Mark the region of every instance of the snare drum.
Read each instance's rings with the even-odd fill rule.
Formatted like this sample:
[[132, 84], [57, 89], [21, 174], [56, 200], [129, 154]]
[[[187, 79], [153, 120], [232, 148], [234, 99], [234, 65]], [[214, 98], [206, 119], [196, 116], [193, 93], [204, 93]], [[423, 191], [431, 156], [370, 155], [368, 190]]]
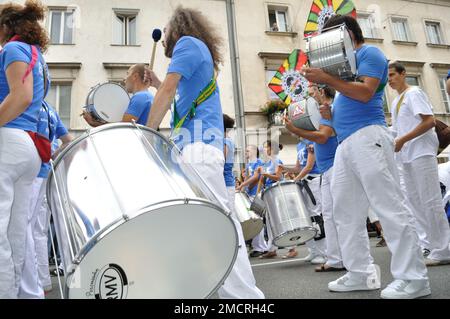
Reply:
[[249, 198], [247, 194], [240, 192], [236, 192], [235, 197], [235, 210], [239, 221], [240, 221], [244, 236], [245, 241], [249, 240], [255, 237], [260, 233], [264, 226], [263, 221], [261, 217], [251, 210], [251, 203]]
[[113, 123], [122, 121], [124, 115], [130, 103], [130, 98], [125, 88], [118, 84], [114, 83], [103, 83], [105, 84], [100, 84], [92, 88], [87, 97], [86, 102], [86, 110], [97, 120], [104, 123]]
[[310, 67], [315, 68], [319, 68], [328, 73], [346, 80], [351, 80], [355, 78], [357, 71], [356, 57], [354, 47], [348, 31], [345, 25], [342, 25], [337, 28], [325, 32], [318, 35], [307, 38], [307, 53]]
[[317, 230], [313, 226], [309, 211], [307, 210], [306, 201], [299, 185], [292, 181], [285, 181], [276, 183], [264, 191], [263, 195], [263, 199], [266, 203], [267, 211], [266, 215], [267, 221], [273, 235], [273, 244], [279, 247], [287, 247], [300, 245], [312, 239], [316, 236]]
[[310, 97], [299, 102], [293, 103], [289, 106], [288, 113], [288, 117], [295, 127], [311, 131], [319, 130], [320, 124], [321, 115], [319, 109], [319, 105], [315, 99]]
[[141, 126], [122, 123], [105, 125], [89, 131], [77, 139], [62, 152], [53, 165], [54, 170], [49, 177], [47, 196], [55, 224], [56, 232], [66, 275], [64, 288], [66, 298], [122, 298], [190, 299], [209, 297], [221, 286], [231, 270], [237, 255], [238, 239], [235, 227], [229, 213], [224, 211], [209, 188], [202, 182], [201, 177], [186, 164], [180, 165], [181, 156], [171, 142], [157, 132]]

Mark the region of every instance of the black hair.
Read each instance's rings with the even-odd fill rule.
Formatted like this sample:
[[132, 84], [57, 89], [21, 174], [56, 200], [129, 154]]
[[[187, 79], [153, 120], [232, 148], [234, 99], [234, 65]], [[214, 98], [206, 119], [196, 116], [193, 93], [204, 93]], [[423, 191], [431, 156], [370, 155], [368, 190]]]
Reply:
[[363, 43], [365, 42], [361, 27], [359, 25], [356, 19], [351, 16], [347, 15], [336, 15], [329, 18], [329, 20], [324, 24], [324, 29], [329, 28], [340, 25], [345, 24], [348, 29], [354, 34], [355, 40], [359, 45], [359, 43]]
[[271, 148], [272, 152], [274, 155], [278, 155], [279, 152], [283, 149], [283, 145], [281, 144], [277, 144], [275, 141], [269, 140], [266, 141], [267, 146]]
[[223, 118], [224, 128], [225, 130], [234, 128], [235, 122], [235, 120], [226, 114], [223, 114]]

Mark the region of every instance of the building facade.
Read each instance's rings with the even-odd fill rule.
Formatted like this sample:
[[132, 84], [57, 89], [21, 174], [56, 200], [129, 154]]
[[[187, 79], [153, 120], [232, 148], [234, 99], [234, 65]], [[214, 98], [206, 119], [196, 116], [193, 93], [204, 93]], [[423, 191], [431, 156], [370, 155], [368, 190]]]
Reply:
[[[223, 39], [225, 61], [219, 76], [222, 104], [225, 113], [235, 116], [240, 110], [245, 117], [245, 139], [247, 144], [262, 144], [267, 138], [269, 129], [272, 135], [279, 135], [281, 143], [286, 146], [280, 157], [288, 164], [295, 164], [297, 139], [281, 128], [270, 124], [260, 108], [274, 96], [266, 86], [276, 70], [293, 49], [299, 48], [305, 51], [303, 32], [312, 2], [304, 0], [188, 0], [41, 0], [50, 8], [45, 22], [52, 44], [45, 56], [50, 67], [53, 83], [48, 99], [56, 107], [67, 126], [77, 134], [89, 127], [80, 116], [88, 94], [95, 85], [109, 81], [121, 82], [132, 63], [149, 63], [153, 42], [151, 35], [154, 28], [163, 29], [175, 7], [179, 5], [196, 8], [204, 12], [215, 25]], [[409, 82], [422, 88], [429, 96], [437, 117], [446, 122], [450, 123], [450, 100], [445, 91], [444, 79], [450, 67], [450, 0], [380, 0], [376, 1], [354, 0], [359, 20], [368, 44], [379, 46], [389, 59], [403, 62], [407, 68]], [[170, 61], [164, 56], [162, 45], [158, 43], [154, 71], [162, 78]], [[397, 94], [387, 87], [385, 97], [385, 111], [389, 121], [390, 104]], [[239, 73], [239, 80], [237, 84], [233, 69], [237, 64]], [[230, 13], [235, 23], [235, 29], [229, 29]], [[168, 128], [168, 116], [163, 123], [163, 128]], [[232, 13], [227, 9], [227, 4], [235, 7]], [[235, 39], [235, 46], [230, 45], [230, 39]]]

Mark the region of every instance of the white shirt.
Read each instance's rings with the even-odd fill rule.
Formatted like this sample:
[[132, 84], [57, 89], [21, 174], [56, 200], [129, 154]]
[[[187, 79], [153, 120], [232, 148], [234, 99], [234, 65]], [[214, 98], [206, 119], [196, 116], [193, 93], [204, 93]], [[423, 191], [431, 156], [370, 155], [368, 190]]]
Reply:
[[[421, 115], [433, 115], [432, 106], [426, 94], [418, 87], [412, 87], [407, 90], [398, 114], [397, 113], [397, 105], [402, 95], [399, 96], [393, 101], [391, 109], [393, 129], [396, 133], [397, 138], [404, 136], [416, 128], [422, 121]], [[398, 155], [402, 163], [410, 163], [417, 158], [430, 155], [432, 156], [436, 156], [439, 144], [439, 143], [434, 127], [422, 135], [404, 144], [403, 148]]]

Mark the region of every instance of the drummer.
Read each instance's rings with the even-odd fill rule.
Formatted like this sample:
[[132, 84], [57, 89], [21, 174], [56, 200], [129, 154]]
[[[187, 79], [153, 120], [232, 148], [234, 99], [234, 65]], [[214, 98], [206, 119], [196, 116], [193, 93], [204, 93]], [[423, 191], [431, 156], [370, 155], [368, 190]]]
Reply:
[[[178, 6], [165, 29], [165, 38], [163, 42], [166, 57], [171, 59], [167, 74], [162, 83], [153, 71], [147, 70], [147, 77], [152, 85], [158, 90], [152, 107], [147, 125], [153, 129], [157, 129], [173, 103], [172, 134], [174, 141], [182, 151], [182, 160], [197, 171], [213, 192], [221, 205], [229, 211], [233, 211], [234, 203], [229, 203], [225, 181], [223, 177], [224, 165], [224, 137], [223, 116], [216, 76], [223, 59], [220, 49], [220, 38], [208, 19], [199, 11]], [[255, 280], [247, 254], [245, 242], [239, 221], [232, 215], [239, 239], [239, 248], [236, 261], [228, 277], [218, 292], [220, 298], [237, 299], [261, 299], [265, 296], [256, 286]]]
[[235, 177], [233, 172], [235, 147], [234, 143], [228, 135], [229, 131], [234, 128], [235, 120], [226, 114], [223, 114], [224, 132], [224, 154], [225, 160], [224, 169], [223, 173], [227, 189], [229, 202], [234, 205], [235, 201], [235, 190], [236, 184]]
[[[127, 76], [124, 81], [127, 92], [133, 94], [128, 107], [122, 119], [122, 122], [131, 122], [135, 121], [137, 124], [146, 125], [153, 100], [153, 94], [149, 91], [150, 83], [144, 81], [146, 65], [144, 64], [136, 64], [131, 66], [127, 72]], [[106, 123], [95, 120], [89, 112], [83, 110], [83, 117], [90, 126], [95, 127], [101, 126]]]
[[[251, 200], [256, 196], [257, 192], [259, 176], [257, 169], [264, 166], [263, 161], [259, 157], [259, 148], [255, 145], [248, 145], [245, 154], [247, 162], [245, 170], [246, 171], [244, 181], [238, 189], [241, 192], [245, 191]], [[257, 236], [253, 238], [251, 243], [253, 250], [248, 257], [254, 258], [259, 257], [264, 254], [267, 253], [269, 248], [266, 241], [264, 237], [264, 228]]]
[[[289, 119], [285, 118], [286, 127], [289, 131], [298, 136], [314, 142], [314, 147], [317, 165], [320, 171], [322, 172], [320, 190], [322, 212], [324, 221], [326, 248], [326, 262], [316, 269], [317, 272], [336, 271], [343, 269], [343, 265], [341, 253], [338, 243], [336, 226], [334, 220], [332, 212], [332, 200], [330, 186], [332, 172], [332, 168], [334, 164], [335, 153], [338, 145], [336, 135], [332, 127], [331, 122], [322, 118], [320, 124], [318, 131], [310, 131], [295, 127]], [[317, 102], [321, 105], [331, 105], [335, 95], [335, 90], [326, 86], [320, 88], [316, 97]]]
[[[265, 189], [266, 189], [274, 184], [283, 180], [284, 179], [282, 171], [282, 167], [283, 163], [278, 157], [279, 153], [283, 148], [283, 144], [279, 144], [274, 141], [269, 140], [264, 143], [264, 151], [266, 156], [268, 160], [263, 167], [259, 167], [257, 171], [259, 183], [263, 183]], [[258, 258], [265, 259], [273, 258], [277, 257], [277, 253], [278, 247], [273, 244], [273, 236], [270, 225], [266, 224], [268, 236], [268, 245], [269, 251]], [[291, 247], [289, 253], [297, 253], [295, 248]]]
[[335, 219], [344, 265], [348, 270], [347, 274], [328, 284], [330, 291], [343, 292], [380, 289], [379, 270], [370, 258], [370, 247], [366, 229], [366, 222], [369, 205], [376, 211], [385, 232], [387, 245], [392, 253], [391, 271], [395, 280], [381, 293], [381, 297], [392, 299], [396, 298], [411, 299], [431, 294], [427, 271], [414, 227], [411, 222], [412, 213], [405, 203], [405, 198], [400, 185], [398, 172], [394, 158], [394, 144], [392, 136], [387, 128], [382, 104], [384, 88], [387, 84], [388, 72], [388, 61], [382, 52], [376, 47], [364, 44], [363, 33], [356, 19], [349, 16], [336, 15], [328, 20], [324, 27], [326, 29], [344, 24], [349, 30], [350, 36], [355, 46], [359, 81], [348, 82], [326, 73], [322, 69], [302, 67], [302, 73], [309, 81], [330, 86], [341, 92], [333, 104], [332, 125], [337, 133], [339, 144], [336, 154], [331, 186], [333, 198], [333, 214]]

